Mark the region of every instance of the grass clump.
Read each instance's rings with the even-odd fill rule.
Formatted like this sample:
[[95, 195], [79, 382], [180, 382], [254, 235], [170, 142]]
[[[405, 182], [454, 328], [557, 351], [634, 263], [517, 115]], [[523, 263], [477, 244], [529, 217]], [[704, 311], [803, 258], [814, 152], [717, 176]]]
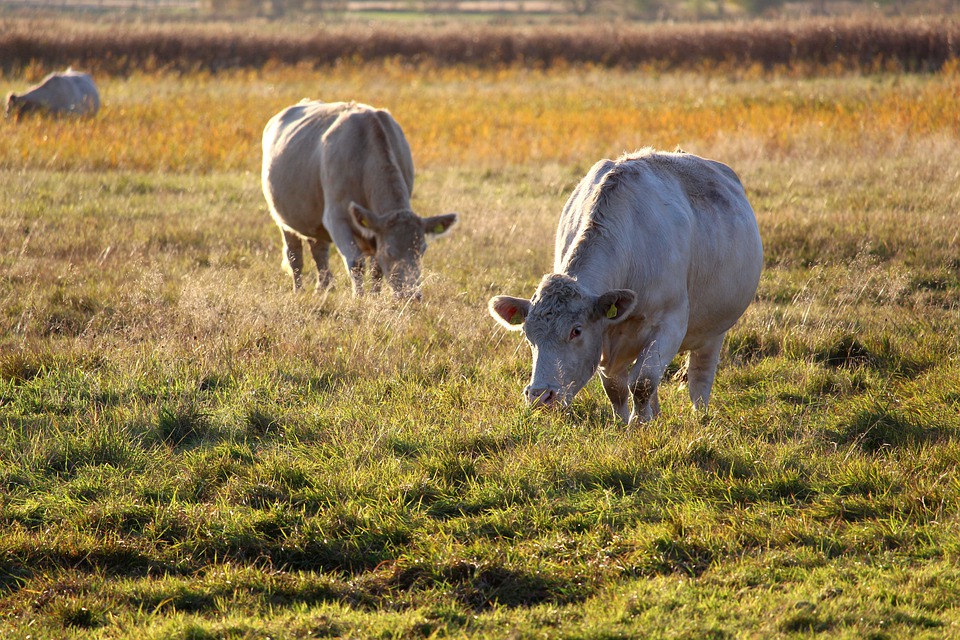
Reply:
[[173, 406], [164, 405], [159, 408], [156, 425], [157, 437], [162, 441], [173, 447], [180, 447], [194, 445], [209, 437], [210, 433], [209, 418], [201, 408], [187, 401]]

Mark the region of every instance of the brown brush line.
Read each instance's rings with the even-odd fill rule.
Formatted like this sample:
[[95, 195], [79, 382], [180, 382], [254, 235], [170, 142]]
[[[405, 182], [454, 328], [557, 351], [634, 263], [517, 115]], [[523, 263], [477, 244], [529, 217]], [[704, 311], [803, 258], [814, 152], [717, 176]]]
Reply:
[[415, 31], [396, 27], [356, 27], [322, 28], [311, 34], [261, 35], [240, 28], [208, 27], [142, 27], [107, 30], [65, 25], [7, 24], [0, 35], [0, 59], [5, 74], [15, 73], [29, 64], [51, 69], [71, 65], [109, 74], [123, 74], [139, 70], [218, 70], [228, 68], [257, 68], [269, 63], [327, 66], [343, 60], [370, 61], [392, 58], [414, 63], [490, 66], [517, 64], [548, 67], [560, 62], [629, 67], [649, 65], [664, 69], [695, 69], [720, 65], [759, 65], [765, 68], [812, 68], [828, 66], [855, 69], [895, 68], [904, 71], [935, 71], [960, 50], [960, 23], [951, 20], [871, 19], [816, 20], [725, 24], [615, 27], [604, 25], [548, 27], [458, 26]]

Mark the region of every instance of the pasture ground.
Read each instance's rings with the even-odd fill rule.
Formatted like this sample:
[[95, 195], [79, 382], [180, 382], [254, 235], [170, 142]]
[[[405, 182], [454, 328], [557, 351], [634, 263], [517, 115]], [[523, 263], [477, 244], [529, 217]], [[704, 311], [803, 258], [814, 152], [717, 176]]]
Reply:
[[[954, 65], [930, 75], [835, 73], [806, 77], [729, 70], [676, 74], [569, 66], [551, 70], [418, 68], [388, 62], [317, 70], [281, 67], [216, 74], [141, 74], [100, 80], [104, 109], [96, 120], [0, 122], [0, 364], [0, 634], [14, 638], [514, 637], [518, 638], [711, 637], [945, 638], [960, 635], [960, 347], [960, 167], [960, 79]], [[531, 412], [519, 400], [530, 366], [527, 348], [486, 316], [485, 301], [496, 293], [530, 294], [552, 261], [553, 228], [565, 197], [594, 160], [649, 144], [719, 158], [739, 171], [758, 216], [767, 256], [757, 301], [728, 336], [709, 416], [690, 415], [680, 379], [664, 384], [662, 419], [637, 428], [617, 424], [596, 380], [566, 414]], [[293, 294], [280, 266], [280, 238], [259, 195], [259, 132], [269, 115], [304, 96], [357, 99], [390, 108], [409, 136], [418, 170], [415, 205], [423, 214], [459, 210], [462, 224], [427, 251], [425, 301], [417, 306], [350, 297], [341, 265], [335, 262], [338, 289], [327, 295]], [[1, 92], [24, 86], [27, 76], [0, 81]]]

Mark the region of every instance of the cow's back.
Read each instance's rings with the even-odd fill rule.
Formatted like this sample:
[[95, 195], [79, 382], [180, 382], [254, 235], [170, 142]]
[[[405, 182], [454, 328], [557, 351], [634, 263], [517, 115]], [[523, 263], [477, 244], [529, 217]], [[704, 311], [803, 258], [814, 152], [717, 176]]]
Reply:
[[99, 110], [100, 104], [99, 93], [91, 77], [88, 74], [72, 71], [50, 74], [36, 86], [21, 96], [21, 99], [26, 100], [55, 113], [94, 114]]
[[755, 216], [736, 174], [725, 165], [687, 153], [665, 153], [645, 150], [610, 161], [599, 161], [587, 175], [566, 204], [558, 229], [555, 271], [573, 274], [585, 283], [602, 282], [602, 287], [633, 289], [639, 296], [638, 308], [659, 308], [675, 304], [679, 298], [690, 304], [689, 333], [714, 335], [731, 327], [754, 297], [762, 263], [762, 249]]
[[760, 279], [763, 251], [756, 217], [738, 177], [727, 165], [690, 154], [677, 154], [664, 157], [667, 169], [690, 204], [692, 218], [687, 288], [691, 302], [690, 331], [721, 326], [725, 330], [733, 325], [753, 299]]
[[402, 174], [399, 184], [408, 199], [413, 183], [413, 165], [409, 147], [398, 126], [386, 112], [358, 103], [304, 101], [280, 112], [267, 123], [263, 137], [262, 182], [273, 216], [281, 225], [308, 237], [316, 237], [323, 233], [322, 215], [329, 202], [337, 204], [333, 209], [344, 214], [350, 200], [367, 207], [371, 206], [371, 192], [380, 189], [390, 174], [379, 161], [385, 149], [396, 156]]
[[344, 206], [351, 200], [361, 205], [384, 213], [398, 206], [397, 199], [401, 200], [400, 206], [407, 205], [411, 196], [414, 177], [412, 155], [408, 144], [399, 126], [387, 112], [362, 105], [357, 105], [343, 111], [324, 136], [321, 152], [321, 177], [329, 198], [338, 198]]

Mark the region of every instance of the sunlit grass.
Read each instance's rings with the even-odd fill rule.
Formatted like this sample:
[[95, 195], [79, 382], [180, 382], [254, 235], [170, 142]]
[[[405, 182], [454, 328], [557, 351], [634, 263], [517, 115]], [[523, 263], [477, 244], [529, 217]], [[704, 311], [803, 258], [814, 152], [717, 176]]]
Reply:
[[[749, 70], [714, 75], [570, 67], [547, 71], [414, 68], [388, 63], [317, 70], [280, 68], [216, 74], [142, 74], [102, 82], [105, 108], [96, 120], [3, 122], [10, 143], [0, 154], [0, 488], [0, 632], [37, 638], [92, 637], [620, 637], [951, 637], [960, 624], [957, 600], [960, 398], [957, 124], [956, 75], [846, 75], [801, 79]], [[526, 346], [487, 317], [485, 300], [496, 293], [529, 295], [550, 264], [556, 217], [570, 190], [594, 160], [647, 144], [677, 145], [728, 162], [742, 177], [760, 221], [767, 262], [756, 301], [728, 335], [709, 416], [690, 415], [682, 379], [664, 382], [662, 419], [639, 429], [618, 424], [596, 380], [564, 415], [528, 410], [519, 397], [531, 367]], [[391, 108], [410, 138], [418, 170], [414, 207], [425, 213], [459, 210], [462, 224], [425, 254], [425, 301], [412, 306], [353, 296], [336, 258], [334, 292], [293, 296], [280, 266], [280, 240], [258, 190], [259, 129], [272, 112], [304, 96], [358, 99]]]
[[[940, 74], [913, 76], [847, 75], [826, 79], [804, 79], [747, 69], [666, 75], [649, 70], [624, 71], [578, 66], [542, 71], [515, 66], [494, 70], [389, 63], [341, 66], [319, 70], [306, 67], [212, 73], [142, 75], [98, 78], [104, 105], [98, 118], [54, 121], [34, 118], [0, 123], [7, 143], [0, 152], [0, 166], [7, 168], [197, 172], [258, 169], [260, 131], [270, 115], [302, 98], [361, 101], [391, 109], [409, 137], [418, 166], [426, 168], [452, 164], [486, 168], [550, 162], [584, 165], [596, 158], [648, 145], [671, 149], [679, 144], [694, 150], [740, 146], [764, 157], [815, 153], [830, 147], [836, 156], [896, 147], [897, 142], [948, 135], [956, 129], [960, 83], [953, 64]], [[8, 78], [0, 89], [6, 92], [26, 83]]]

